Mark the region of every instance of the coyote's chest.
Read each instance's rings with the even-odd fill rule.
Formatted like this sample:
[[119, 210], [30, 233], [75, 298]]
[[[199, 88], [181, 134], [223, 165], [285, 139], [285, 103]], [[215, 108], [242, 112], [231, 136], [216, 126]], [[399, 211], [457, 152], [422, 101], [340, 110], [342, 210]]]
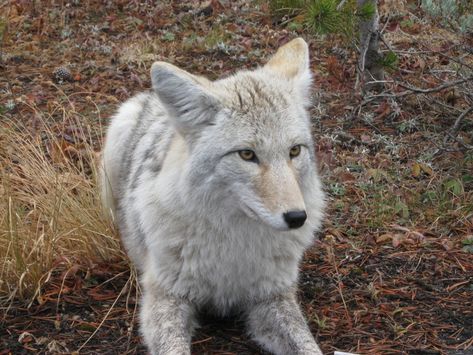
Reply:
[[[191, 237], [182, 240], [178, 248], [175, 243], [170, 243], [169, 247], [162, 245], [162, 249], [154, 251], [158, 254], [155, 259], [159, 278], [171, 292], [191, 300], [201, 306], [211, 306], [223, 313], [227, 313], [236, 307], [263, 299], [280, 291], [293, 286], [297, 278], [297, 264], [300, 251], [296, 244], [272, 235], [256, 230], [251, 236], [235, 231], [226, 235], [213, 233], [207, 229], [201, 233], [197, 228]], [[159, 262], [167, 260], [168, 265]]]

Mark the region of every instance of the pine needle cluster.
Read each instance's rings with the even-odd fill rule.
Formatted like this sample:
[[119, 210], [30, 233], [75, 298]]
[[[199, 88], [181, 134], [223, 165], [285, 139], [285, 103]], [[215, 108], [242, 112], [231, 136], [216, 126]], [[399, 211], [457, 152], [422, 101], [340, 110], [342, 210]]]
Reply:
[[374, 3], [369, 2], [362, 7], [358, 8], [355, 0], [342, 1], [336, 0], [276, 0], [270, 2], [270, 6], [274, 15], [282, 17], [286, 16], [289, 22], [306, 28], [312, 32], [318, 34], [340, 34], [350, 38], [357, 33], [358, 20], [369, 18], [374, 15], [376, 8]]

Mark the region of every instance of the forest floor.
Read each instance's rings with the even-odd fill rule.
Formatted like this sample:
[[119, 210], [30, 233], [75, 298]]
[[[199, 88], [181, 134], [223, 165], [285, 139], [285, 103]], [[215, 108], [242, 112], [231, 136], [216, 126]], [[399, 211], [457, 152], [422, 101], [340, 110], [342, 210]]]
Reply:
[[[356, 56], [350, 43], [339, 36], [310, 34], [297, 25], [276, 21], [263, 1], [166, 2], [136, 1], [10, 1], [0, 6], [2, 38], [0, 53], [0, 127], [13, 121], [28, 134], [40, 135], [47, 125], [64, 142], [59, 148], [79, 152], [84, 142], [100, 151], [101, 137], [84, 137], [80, 143], [72, 133], [79, 117], [82, 124], [102, 129], [120, 103], [136, 93], [150, 88], [149, 69], [154, 60], [165, 60], [191, 72], [214, 79], [244, 68], [253, 68], [263, 63], [280, 45], [299, 35], [309, 42], [314, 82], [313, 127], [320, 170], [329, 201], [324, 227], [313, 247], [306, 253], [301, 268], [299, 297], [310, 326], [325, 354], [337, 350], [368, 354], [473, 354], [473, 126], [472, 100], [473, 38], [426, 18], [412, 0], [388, 17], [386, 8], [380, 7], [384, 39], [398, 56], [398, 65], [387, 74], [386, 90], [376, 98], [356, 91]], [[0, 325], [0, 355], [38, 353], [145, 354], [137, 328], [137, 290], [126, 259], [100, 260], [84, 258], [71, 264], [58, 263], [41, 286], [41, 294], [30, 302], [18, 296], [3, 304]], [[239, 320], [205, 318], [193, 341], [193, 354], [258, 354], [262, 352], [248, 339]], [[54, 73], [61, 66], [71, 72], [61, 79]], [[459, 126], [453, 125], [463, 112]]]

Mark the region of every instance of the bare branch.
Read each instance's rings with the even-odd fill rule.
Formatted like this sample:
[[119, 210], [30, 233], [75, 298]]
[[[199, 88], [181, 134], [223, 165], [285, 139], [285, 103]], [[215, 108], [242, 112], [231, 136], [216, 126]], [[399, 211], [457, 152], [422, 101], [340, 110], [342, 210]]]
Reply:
[[445, 89], [461, 84], [465, 82], [473, 80], [473, 76], [469, 76], [469, 77], [454, 81], [448, 82], [436, 87], [428, 89], [425, 89], [414, 87], [400, 83], [398, 83], [398, 85], [408, 90], [400, 93], [395, 96], [400, 97], [408, 95], [412, 93], [432, 93], [444, 90]]
[[[456, 137], [460, 128], [462, 120], [469, 114], [473, 111], [473, 107], [469, 107], [469, 108], [462, 112], [457, 118], [455, 122], [450, 131], [445, 137], [444, 140], [444, 144], [446, 144], [448, 140], [449, 137], [456, 139]], [[465, 144], [466, 143], [460, 142], [468, 148], [470, 148], [470, 146]]]

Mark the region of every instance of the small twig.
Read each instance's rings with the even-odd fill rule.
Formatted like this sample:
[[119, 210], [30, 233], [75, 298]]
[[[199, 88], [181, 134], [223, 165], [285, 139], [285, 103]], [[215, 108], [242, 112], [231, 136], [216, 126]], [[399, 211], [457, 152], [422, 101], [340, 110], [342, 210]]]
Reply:
[[348, 310], [348, 307], [346, 302], [345, 299], [341, 285], [343, 284], [337, 264], [336, 258], [335, 255], [332, 244], [329, 244], [327, 247], [328, 256], [330, 261], [333, 262], [333, 266], [335, 270], [337, 279], [337, 289], [341, 298], [342, 302], [344, 306], [346, 316], [348, 321], [351, 326], [353, 324], [352, 319]]
[[339, 138], [341, 142], [345, 142], [349, 144], [349, 145], [353, 144], [371, 147], [373, 146], [373, 144], [368, 142], [363, 142], [363, 141], [356, 138], [352, 135], [346, 132], [342, 131], [337, 131], [333, 133]]
[[434, 53], [439, 55], [443, 57], [448, 59], [449, 60], [457, 63], [468, 68], [473, 70], [473, 66], [472, 66], [468, 64], [463, 61], [459, 60], [461, 59], [454, 58], [444, 53], [438, 52], [434, 52]]
[[464, 149], [469, 150], [473, 150], [473, 145], [470, 145], [466, 143], [459, 137], [454, 137], [455, 141]]
[[371, 81], [368, 81], [365, 83], [370, 84], [380, 83], [385, 84], [390, 84], [394, 82], [391, 80], [377, 80], [373, 78], [375, 80]]
[[450, 131], [445, 137], [444, 140], [444, 144], [446, 144], [448, 140], [449, 137], [456, 139], [456, 137], [460, 128], [462, 120], [470, 113], [473, 112], [473, 106], [471, 107], [470, 107], [459, 115], [456, 120]]
[[369, 47], [369, 43], [371, 39], [371, 35], [372, 33], [370, 30], [368, 35], [367, 35], [360, 48], [360, 54], [361, 60], [359, 64], [360, 70], [361, 74], [362, 73], [365, 71], [365, 67], [366, 55]]
[[454, 81], [448, 82], [436, 87], [428, 89], [425, 89], [414, 87], [400, 83], [398, 83], [398, 85], [408, 90], [407, 92], [405, 91], [395, 95], [398, 97], [404, 96], [408, 95], [412, 93], [432, 93], [436, 92], [441, 91], [447, 88], [461, 84], [468, 81], [473, 80], [473, 76], [469, 76], [469, 77]]
[[94, 331], [87, 339], [79, 348], [77, 351], [79, 353], [88, 343], [97, 333], [101, 328], [107, 319], [109, 315], [114, 308], [116, 304], [120, 298], [125, 289], [128, 288], [132, 277], [132, 275], [130, 272], [130, 276], [126, 283], [120, 291], [118, 295], [103, 318], [98, 326]]
[[394, 52], [395, 52], [392, 48], [390, 44], [384, 39], [384, 36], [382, 32], [380, 32], [379, 35], [379, 37], [383, 43], [388, 49], [389, 51]]
[[[127, 352], [130, 348], [132, 335], [133, 335], [133, 330], [135, 322], [136, 314], [137, 314], [138, 302], [140, 290], [140, 286], [138, 282], [135, 282], [135, 303], [133, 313], [132, 319], [130, 323], [130, 327], [128, 329], [128, 337]], [[134, 276], [135, 281], [136, 281], [137, 277], [135, 268], [131, 267], [131, 272]], [[126, 303], [126, 308], [128, 308], [130, 293], [129, 291], [127, 296]]]
[[[394, 52], [401, 54], [414, 55], [424, 54], [429, 55], [437, 55], [441, 56], [468, 68], [473, 70], [473, 66], [466, 63], [458, 58], [453, 57], [445, 53], [448, 53], [453, 50], [457, 47], [461, 45], [459, 44], [454, 44], [444, 50], [443, 52], [430, 50], [421, 50], [417, 51], [411, 50], [402, 50], [398, 49]], [[387, 45], [383, 38], [380, 39]]]
[[[417, 54], [438, 54], [441, 52], [437, 51], [428, 49], [424, 50], [415, 50], [411, 49], [407, 50], [402, 50], [400, 49], [396, 51], [397, 53], [414, 55]], [[443, 50], [446, 52], [449, 52], [459, 46], [459, 44], [454, 44], [449, 47]]]
[[[379, 34], [381, 38], [386, 29], [391, 19], [391, 12], [390, 14], [389, 12], [388, 17], [380, 32], [379, 33]], [[384, 43], [384, 40], [383, 41]]]
[[[441, 107], [451, 112], [462, 112], [461, 110], [455, 107], [445, 103], [437, 99], [433, 99], [432, 102]], [[443, 111], [437, 111], [435, 112], [439, 112], [443, 113]]]
[[396, 224], [392, 224], [390, 225], [393, 229], [407, 233], [408, 235], [410, 234], [415, 236], [420, 240], [426, 239], [425, 238], [425, 237], [422, 233], [415, 231], [411, 230], [408, 228]]
[[374, 100], [378, 98], [398, 98], [413, 94], [426, 94], [431, 93], [438, 92], [451, 87], [464, 83], [468, 81], [473, 81], [473, 76], [465, 78], [455, 81], [448, 82], [436, 87], [428, 89], [424, 89], [410, 86], [402, 83], [396, 83], [400, 86], [408, 90], [397, 93], [392, 93], [386, 92], [379, 94], [368, 96], [361, 104], [361, 106]]
[[346, 2], [346, 0], [341, 0], [339, 4], [337, 6], [336, 10], [339, 11], [341, 10]]
[[213, 340], [213, 337], [208, 337], [206, 338], [201, 340], [193, 341], [192, 344], [193, 346], [199, 344], [207, 342]]

